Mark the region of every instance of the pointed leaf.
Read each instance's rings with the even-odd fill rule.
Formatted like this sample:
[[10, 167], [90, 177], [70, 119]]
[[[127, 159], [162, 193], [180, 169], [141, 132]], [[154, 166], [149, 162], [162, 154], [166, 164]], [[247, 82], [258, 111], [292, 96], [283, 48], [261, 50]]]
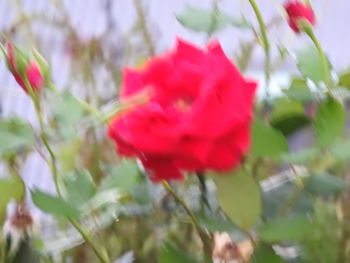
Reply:
[[134, 161], [128, 160], [123, 160], [114, 167], [113, 168], [107, 177], [102, 181], [101, 186], [102, 189], [106, 190], [114, 188], [129, 189], [133, 186], [136, 186], [139, 176], [139, 170], [136, 163]]
[[319, 54], [318, 53], [314, 46], [310, 46], [300, 51], [297, 55], [297, 63], [300, 70], [303, 74], [306, 77], [317, 83], [323, 80], [323, 72], [322, 65]]
[[337, 139], [343, 134], [345, 126], [346, 118], [346, 114], [344, 109], [342, 105], [335, 99], [329, 98], [328, 100], [319, 106], [314, 122], [314, 126], [316, 131], [316, 137], [319, 143], [324, 146], [329, 144], [333, 142]]
[[30, 125], [17, 118], [13, 118], [8, 120], [0, 120], [0, 155], [8, 151], [15, 151], [24, 147], [28, 147], [32, 145], [35, 141], [34, 133]]
[[96, 188], [92, 178], [88, 171], [84, 170], [83, 171], [79, 171], [72, 175], [64, 177], [65, 195], [65, 199], [74, 206], [78, 207], [82, 205], [92, 198], [96, 193]]
[[238, 27], [247, 28], [251, 26], [246, 20], [242, 19], [240, 20], [232, 17], [225, 13], [221, 11], [207, 10], [190, 6], [189, 6], [179, 15], [177, 15], [177, 19], [181, 24], [187, 28], [192, 30], [201, 32], [205, 32], [209, 34], [220, 30], [230, 25]]
[[301, 240], [312, 231], [312, 222], [307, 216], [302, 215], [291, 218], [284, 218], [275, 220], [264, 225], [259, 228], [259, 237], [263, 240], [267, 242], [277, 242], [289, 240]]
[[347, 72], [343, 73], [343, 74], [339, 76], [339, 80], [338, 85], [350, 89], [350, 72]]
[[330, 175], [326, 173], [322, 173], [320, 174], [315, 174], [308, 177], [303, 180], [305, 180], [304, 184], [305, 188], [305, 190], [314, 195], [322, 196], [337, 195], [338, 195], [345, 191], [348, 187], [347, 183], [341, 178], [339, 177]]
[[260, 120], [256, 119], [252, 126], [252, 152], [255, 156], [262, 157], [268, 157], [275, 158], [279, 157], [283, 153], [288, 152], [288, 144], [286, 139], [282, 133], [269, 126], [265, 124]]
[[215, 175], [214, 180], [217, 186], [217, 196], [221, 207], [226, 214], [237, 226], [246, 231], [249, 231], [257, 222], [261, 214], [262, 206], [261, 194], [259, 186], [250, 175], [246, 174], [241, 170], [233, 173], [222, 175]]
[[43, 192], [39, 190], [33, 190], [35, 191], [31, 191], [31, 194], [33, 202], [38, 208], [45, 212], [56, 215], [68, 217], [77, 219], [79, 216], [79, 211], [69, 203], [60, 198]]

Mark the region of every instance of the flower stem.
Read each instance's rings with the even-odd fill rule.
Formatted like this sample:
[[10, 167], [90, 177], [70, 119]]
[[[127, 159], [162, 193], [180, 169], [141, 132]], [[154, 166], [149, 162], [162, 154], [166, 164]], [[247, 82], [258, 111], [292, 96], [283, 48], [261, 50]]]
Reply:
[[302, 28], [304, 31], [310, 38], [314, 44], [319, 54], [320, 59], [322, 68], [324, 81], [327, 88], [328, 92], [330, 96], [333, 96], [329, 67], [328, 61], [324, 52], [321, 46], [312, 29], [310, 25], [308, 24], [304, 24], [303, 23]]
[[202, 230], [198, 221], [194, 214], [187, 204], [183, 201], [171, 187], [167, 181], [162, 181], [162, 184], [166, 191], [173, 196], [176, 201], [183, 207], [191, 219], [194, 226], [198, 234], [202, 241], [204, 247], [205, 261], [205, 262], [209, 263], [212, 262], [211, 257], [211, 249], [212, 251], [210, 237]]
[[80, 226], [78, 222], [73, 219], [69, 218], [69, 220], [70, 222], [81, 235], [84, 239], [90, 246], [92, 248], [96, 255], [102, 263], [111, 263], [107, 254], [104, 250], [100, 250], [95, 244], [90, 236], [87, 231], [86, 231]]
[[[32, 89], [30, 84], [26, 78], [25, 83], [27, 88], [34, 104], [35, 111], [39, 121], [40, 137], [51, 158], [50, 167], [54, 182], [55, 186], [58, 196], [63, 197], [59, 186], [58, 175], [57, 165], [56, 161], [56, 157], [49, 143], [47, 133], [46, 135], [44, 119], [42, 114], [40, 101], [38, 96]], [[69, 221], [74, 227], [82, 236], [84, 240], [88, 243], [102, 263], [109, 263], [110, 261], [107, 254], [105, 253], [96, 246], [87, 232], [81, 228], [77, 221], [73, 220], [72, 218], [68, 218]]]
[[270, 80], [270, 70], [271, 66], [270, 51], [270, 44], [268, 40], [267, 33], [267, 28], [265, 24], [261, 13], [255, 1], [256, 0], [248, 0], [255, 14], [259, 24], [261, 36], [262, 44], [265, 55], [265, 63], [264, 67], [265, 79], [265, 92], [266, 98], [267, 100], [270, 96], [270, 90], [269, 86]]

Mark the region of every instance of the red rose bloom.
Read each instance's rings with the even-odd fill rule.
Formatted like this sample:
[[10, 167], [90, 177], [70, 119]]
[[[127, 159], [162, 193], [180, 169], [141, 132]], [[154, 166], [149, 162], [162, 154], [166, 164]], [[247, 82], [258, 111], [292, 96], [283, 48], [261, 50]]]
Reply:
[[21, 53], [19, 53], [12, 43], [6, 43], [6, 55], [7, 65], [9, 69], [13, 75], [17, 83], [22, 87], [24, 91], [28, 93], [27, 88], [25, 84], [25, 77], [33, 90], [34, 91], [39, 91], [43, 86], [44, 82], [44, 78], [36, 61], [30, 61]]
[[135, 108], [122, 116], [116, 118], [110, 122], [108, 134], [116, 142], [118, 152], [122, 155], [139, 158], [148, 172], [153, 181], [183, 178], [183, 171], [203, 171], [207, 169], [223, 171], [233, 168], [238, 165], [250, 145], [250, 121], [252, 117], [252, 106], [257, 83], [246, 80], [232, 63], [225, 55], [219, 43], [214, 41], [208, 45], [206, 50], [202, 50], [182, 40], [178, 40], [176, 49], [164, 55], [151, 59], [143, 70], [131, 69], [124, 69], [124, 82], [121, 94], [122, 101], [148, 89], [152, 95], [148, 102]]
[[316, 20], [314, 12], [312, 8], [298, 1], [290, 1], [286, 3], [284, 7], [288, 15], [288, 23], [291, 28], [296, 32], [300, 32], [300, 29], [298, 23], [300, 19], [302, 19], [307, 20], [310, 24], [314, 25], [316, 22]]

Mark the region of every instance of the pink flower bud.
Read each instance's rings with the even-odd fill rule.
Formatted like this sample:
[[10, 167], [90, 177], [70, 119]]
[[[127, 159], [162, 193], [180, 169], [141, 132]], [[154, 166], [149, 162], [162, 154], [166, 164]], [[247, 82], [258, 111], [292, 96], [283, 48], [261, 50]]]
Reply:
[[316, 21], [315, 15], [313, 9], [309, 6], [298, 1], [288, 1], [284, 6], [288, 16], [288, 23], [292, 30], [298, 33], [301, 31], [299, 24], [300, 20], [304, 20], [308, 21], [311, 25], [315, 25]]
[[24, 91], [28, 93], [28, 85], [30, 85], [31, 89], [35, 92], [39, 91], [43, 86], [45, 80], [43, 75], [37, 62], [34, 60], [31, 61], [26, 54], [9, 42], [5, 43], [5, 50], [4, 50], [8, 68], [12, 74], [18, 84], [22, 87]]

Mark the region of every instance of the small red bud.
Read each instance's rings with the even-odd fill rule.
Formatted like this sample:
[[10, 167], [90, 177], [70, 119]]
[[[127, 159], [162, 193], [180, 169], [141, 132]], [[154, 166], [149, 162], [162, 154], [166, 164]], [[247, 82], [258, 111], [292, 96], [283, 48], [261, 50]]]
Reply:
[[16, 81], [22, 88], [25, 92], [29, 93], [29, 89], [28, 84], [30, 87], [34, 92], [38, 92], [44, 85], [45, 80], [40, 68], [36, 60], [29, 60], [28, 56], [22, 51], [11, 43], [7, 42], [5, 45], [5, 49], [4, 51], [8, 68], [12, 74]]
[[288, 23], [292, 30], [298, 33], [302, 30], [301, 29], [299, 25], [300, 20], [304, 20], [308, 21], [311, 25], [315, 25], [316, 21], [316, 18], [313, 9], [309, 6], [301, 2], [297, 1], [288, 1], [284, 6], [288, 16]]

